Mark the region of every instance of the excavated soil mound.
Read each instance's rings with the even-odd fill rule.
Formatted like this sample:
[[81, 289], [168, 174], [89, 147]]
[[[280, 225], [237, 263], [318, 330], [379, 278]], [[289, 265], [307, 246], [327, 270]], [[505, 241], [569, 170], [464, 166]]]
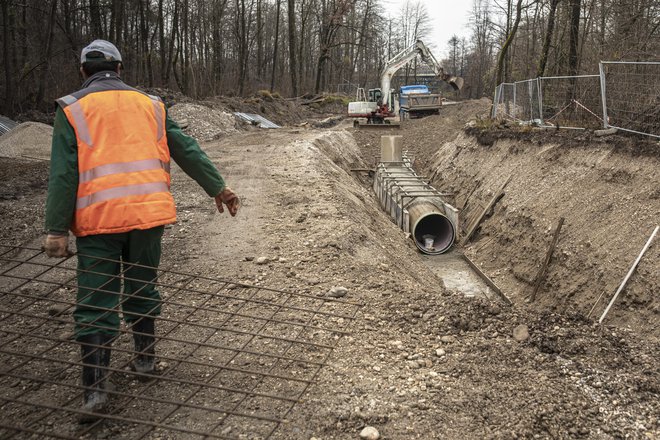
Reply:
[[24, 156], [41, 159], [50, 160], [51, 143], [53, 130], [51, 126], [37, 122], [26, 122], [19, 125], [6, 134], [0, 137], [0, 156], [7, 157], [20, 157]]

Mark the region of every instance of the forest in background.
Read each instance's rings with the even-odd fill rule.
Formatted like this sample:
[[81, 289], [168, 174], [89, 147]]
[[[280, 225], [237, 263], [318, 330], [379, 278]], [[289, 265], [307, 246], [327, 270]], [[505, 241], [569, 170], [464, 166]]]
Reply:
[[[53, 99], [77, 89], [81, 81], [78, 71], [80, 49], [96, 38], [111, 40], [120, 48], [126, 69], [124, 75], [128, 84], [173, 89], [196, 98], [218, 95], [248, 95], [264, 88], [288, 96], [339, 91], [353, 95], [357, 86], [377, 87], [380, 72], [386, 60], [418, 39], [426, 40], [434, 25], [421, 2], [406, 0], [397, 16], [386, 15], [381, 0], [0, 0], [0, 70], [0, 112], [10, 116], [31, 110], [52, 111]], [[442, 47], [430, 46], [447, 71], [465, 77], [464, 99], [491, 96], [496, 83], [542, 76], [597, 73], [599, 60], [660, 60], [660, 1], [648, 0], [473, 0], [468, 38], [453, 37]], [[407, 67], [402, 74], [414, 77], [415, 63]]]

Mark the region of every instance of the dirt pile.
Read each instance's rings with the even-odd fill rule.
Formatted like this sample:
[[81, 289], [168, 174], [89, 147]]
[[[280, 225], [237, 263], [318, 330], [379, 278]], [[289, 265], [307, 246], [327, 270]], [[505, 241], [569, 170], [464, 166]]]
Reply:
[[2, 224], [0, 231], [0, 242], [5, 244], [18, 245], [25, 244], [36, 238], [40, 237], [44, 229], [43, 215], [45, 208], [46, 192], [48, 183], [49, 161], [33, 160], [17, 157], [19, 158], [1, 158], [0, 163], [0, 220]]
[[416, 168], [420, 170], [428, 168], [431, 158], [430, 151], [446, 142], [453, 140], [458, 132], [462, 131], [468, 121], [475, 119], [483, 119], [488, 116], [490, 101], [485, 98], [480, 100], [462, 101], [455, 104], [445, 105], [440, 109], [440, 114], [431, 116], [421, 119], [406, 120], [402, 121], [399, 130], [392, 129], [374, 130], [364, 129], [352, 131], [356, 141], [373, 156], [380, 156], [380, 135], [403, 135], [403, 147], [410, 158], [414, 159]]
[[50, 160], [50, 154], [53, 129], [51, 126], [37, 122], [23, 122], [0, 138], [0, 156], [7, 157], [19, 157], [24, 156], [41, 159]]
[[199, 140], [204, 141], [216, 139], [220, 137], [237, 131], [236, 124], [236, 120], [233, 114], [220, 109], [210, 108], [203, 105], [188, 103], [182, 103], [175, 105], [168, 109], [168, 115], [183, 128], [185, 132]]

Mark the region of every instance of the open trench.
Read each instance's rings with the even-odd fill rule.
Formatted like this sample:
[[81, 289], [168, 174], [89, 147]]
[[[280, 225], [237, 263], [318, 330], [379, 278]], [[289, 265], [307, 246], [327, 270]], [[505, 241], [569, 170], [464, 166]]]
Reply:
[[461, 223], [458, 210], [444, 200], [442, 193], [430, 185], [413, 167], [411, 162], [402, 149], [402, 136], [386, 133], [381, 138], [381, 155], [373, 159], [377, 162], [374, 170], [368, 174], [373, 178], [373, 195], [385, 214], [400, 228], [405, 232], [418, 249], [421, 260], [436, 277], [445, 289], [461, 293], [468, 297], [479, 297], [491, 300], [499, 300], [503, 298], [501, 291], [482, 273], [477, 272], [468, 262], [463, 254], [453, 246], [457, 243]]

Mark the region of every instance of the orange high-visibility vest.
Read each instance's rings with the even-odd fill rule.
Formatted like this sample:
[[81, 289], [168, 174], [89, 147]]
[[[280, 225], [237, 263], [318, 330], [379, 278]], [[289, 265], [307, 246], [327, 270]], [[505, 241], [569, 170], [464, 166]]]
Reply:
[[75, 131], [77, 141], [79, 178], [75, 214], [71, 229], [76, 236], [117, 233], [146, 229], [176, 222], [176, 217], [174, 200], [170, 192], [170, 155], [167, 143], [165, 124], [165, 107], [159, 99], [126, 86], [117, 78], [108, 77], [102, 86], [92, 86], [57, 100]]

